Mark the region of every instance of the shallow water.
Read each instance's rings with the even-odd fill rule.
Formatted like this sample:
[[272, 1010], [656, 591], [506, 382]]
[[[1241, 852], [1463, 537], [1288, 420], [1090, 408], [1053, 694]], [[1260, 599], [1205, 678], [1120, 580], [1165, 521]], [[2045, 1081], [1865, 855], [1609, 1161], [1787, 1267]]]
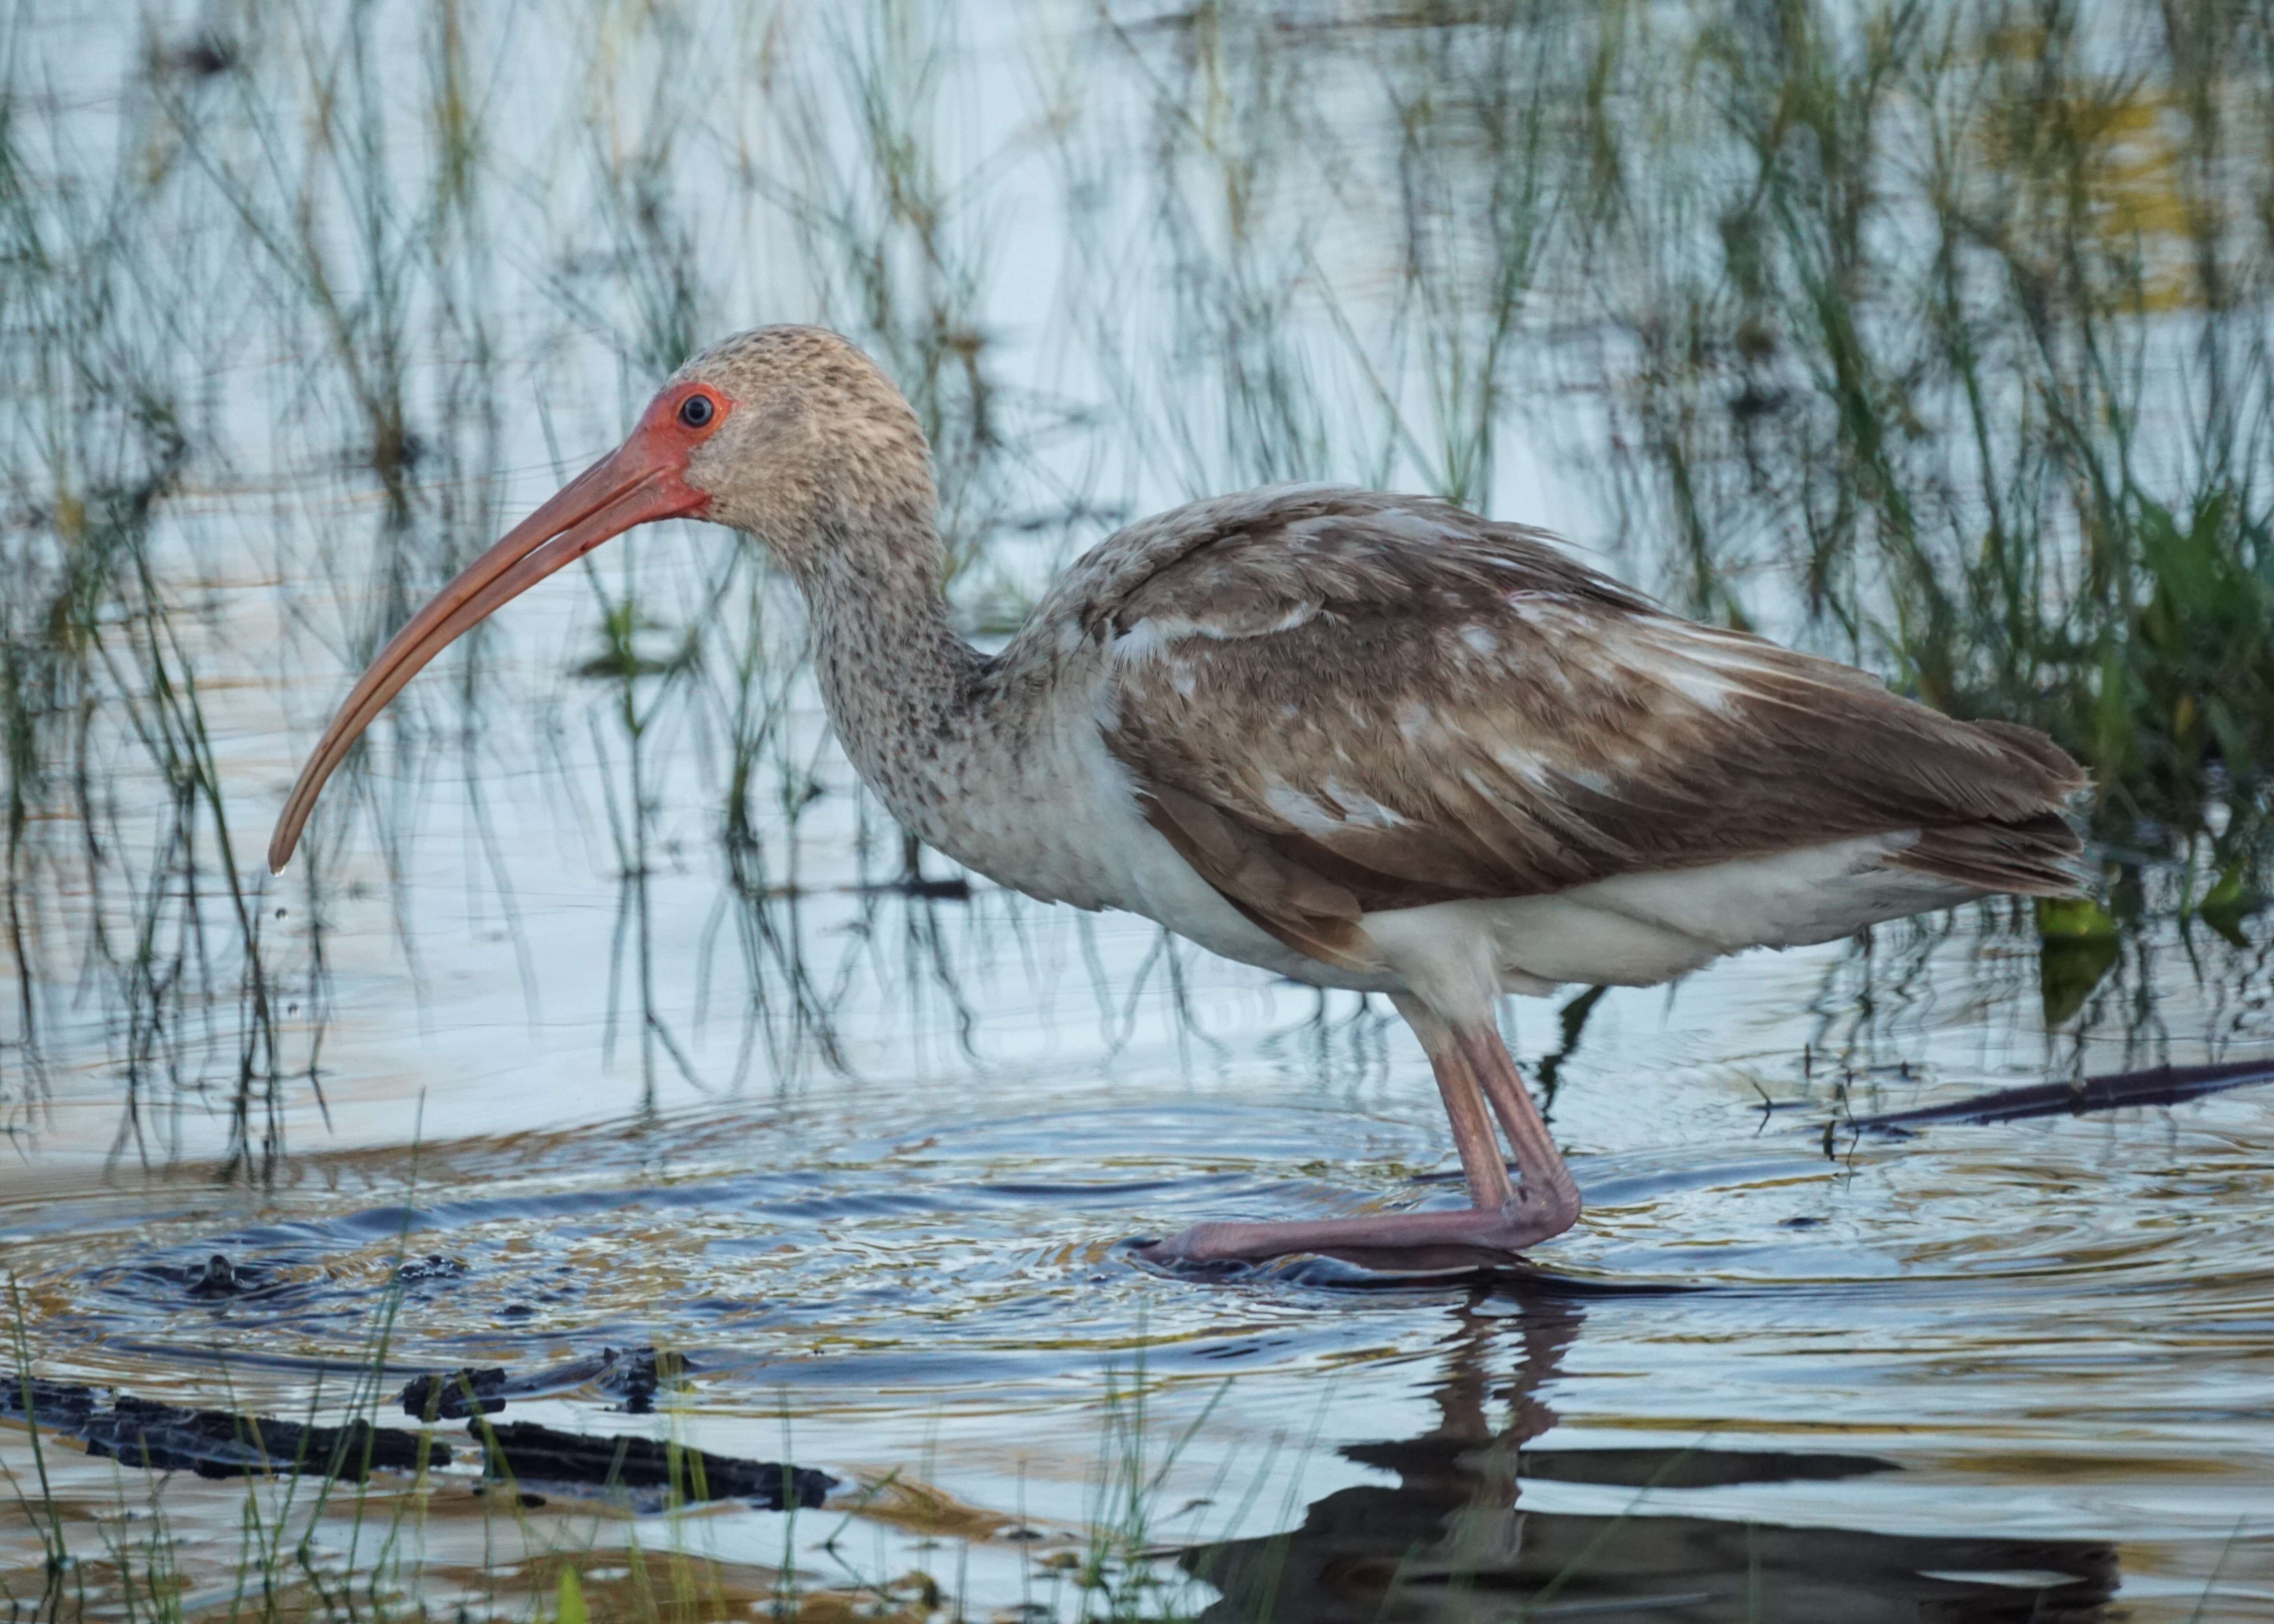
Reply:
[[[485, 1491], [467, 1449], [429, 1483], [346, 1491], [151, 1478], [0, 1422], [0, 1590], [11, 1617], [132, 1616], [121, 1563], [197, 1614], [242, 1612], [281, 1568], [295, 1608], [549, 1613], [562, 1560], [609, 1612], [1010, 1618], [2274, 1619], [2274, 1086], [2146, 1109], [1859, 1135], [1853, 1119], [2050, 1079], [2270, 1053], [2269, 919], [2208, 905], [2253, 806], [2229, 783], [2201, 840], [2111, 845], [2121, 930], [2045, 947], [2029, 912], [1990, 906], [1826, 949], [1727, 961], [1673, 988], [1511, 1007], [1511, 1045], [1545, 1086], [1588, 1211], [1520, 1274], [1389, 1281], [1315, 1262], [1208, 1282], [1147, 1272], [1124, 1244], [1205, 1217], [1301, 1215], [1461, 1199], [1427, 1064], [1388, 1010], [1209, 959], [1133, 919], [1076, 916], [905, 859], [825, 739], [786, 594], [721, 532], [674, 525], [632, 537], [526, 598], [406, 694], [280, 880], [256, 872], [260, 838], [329, 706], [408, 606], [610, 440], [687, 344], [761, 318], [821, 318], [861, 334], [931, 414], [974, 636], [998, 636], [1055, 564], [1131, 514], [1193, 493], [1303, 475], [1428, 489], [1540, 523], [1651, 586], [1797, 630], [1818, 560], [1781, 553], [1843, 456], [1777, 402], [1806, 379], [1752, 327], [1674, 366], [1584, 232], [1532, 276], [1529, 239], [1600, 191], [1577, 113], [1591, 63], [1639, 52], [1611, 112], [1645, 147], [1684, 46], [1547, 8], [1474, 15], [871, 8], [804, 30], [695, 6], [308, 4], [227, 38], [57, 4], [13, 24], [9, 134], [46, 254], [0, 254], [7, 352], [55, 368], [0, 434], [24, 603], [117, 530], [154, 584], [73, 622], [72, 591], [7, 626], [6, 652], [66, 670], [27, 800], [4, 950], [18, 991], [0, 1037], [0, 1249], [16, 1357], [39, 1376], [289, 1419], [366, 1414], [416, 1373], [665, 1347], [689, 1364], [647, 1415], [594, 1384], [511, 1402], [502, 1417], [827, 1469], [841, 1485], [818, 1515], [717, 1506], [663, 1516]], [[2197, 329], [2154, 304], [2142, 397], [2173, 421], [2131, 474], [2175, 484], [2266, 380], [2245, 301]], [[1970, 559], [1987, 463], [2014, 458], [2006, 500], [2062, 485], [2036, 462], [2019, 396], [2054, 387], [2003, 352], [1986, 434], [1916, 418], [1855, 488], [1931, 487]], [[1744, 443], [1693, 472], [1714, 560], [1687, 557], [1660, 476], [1662, 386]], [[2179, 159], [2122, 149], [2126, 209], [2090, 230], [2177, 257]], [[154, 422], [189, 437], [187, 469], [144, 489], [134, 454]], [[2232, 339], [2237, 370], [2213, 412], [2187, 367]], [[2077, 538], [2056, 512], [2037, 539], [2055, 594]], [[2246, 67], [2217, 86], [2248, 133], [2265, 89]], [[1644, 234], [1741, 238], [1670, 202]], [[1899, 286], [1916, 244], [1883, 220], [1874, 267]], [[1971, 181], [1992, 192], [2022, 165], [1985, 137]]]
[[[1824, 1057], [1810, 1008], [1855, 997], [1856, 951], [1751, 957], [1662, 991], [1608, 994], [1559, 1067], [1554, 1119], [1588, 1198], [1586, 1220], [1522, 1279], [1389, 1284], [1318, 1264], [1201, 1284], [1141, 1270], [1118, 1247], [1200, 1214], [1261, 1215], [1457, 1198], [1424, 1062], [1394, 1023], [1193, 955], [1181, 965], [1184, 1018], [1159, 989], [1104, 1034], [1081, 974], [1055, 970], [1084, 936], [1116, 987], [1152, 946], [1133, 923], [1077, 921], [985, 891], [968, 903], [845, 898], [879, 944], [918, 938], [945, 963], [983, 964], [1013, 938], [1028, 962], [966, 975], [970, 1056], [912, 1015], [916, 982], [840, 1012], [900, 1062], [637, 1107], [638, 1080], [584, 1058], [526, 1062], [427, 1101], [419, 1144], [330, 1147], [312, 1129], [273, 1190], [215, 1188], [197, 1165], [75, 1172], [61, 1154], [19, 1166], [0, 1214], [38, 1371], [174, 1399], [295, 1417], [343, 1406], [399, 1264], [414, 1262], [383, 1350], [388, 1380], [465, 1365], [522, 1367], [643, 1342], [681, 1350], [693, 1372], [658, 1418], [626, 1417], [605, 1393], [515, 1402], [508, 1417], [687, 1436], [712, 1452], [795, 1460], [885, 1493], [870, 1572], [942, 1566], [913, 1541], [904, 1493], [939, 1494], [972, 1609], [1082, 1598], [1042, 1562], [1094, 1521], [1133, 1425], [1157, 1467], [1144, 1538], [1198, 1574], [1183, 1601], [1294, 1617], [1499, 1617], [1526, 1598], [1669, 1617], [2007, 1618], [2263, 1616], [2274, 1610], [2274, 1417], [2264, 1402], [2274, 1305], [2266, 1225], [2274, 1089], [2244, 1089], [2168, 1109], [1858, 1138], [1838, 1125], [1849, 1114], [1942, 1101], [2061, 1069], [2011, 997], [1976, 997], [1996, 929], [1969, 922], [1927, 952], [1849, 1070]], [[781, 1563], [782, 1520], [749, 1513], [700, 1520], [688, 1538], [731, 1563]], [[2182, 981], [2158, 1005], [2179, 1060], [2240, 1035]], [[506, 1049], [463, 989], [413, 1050]], [[789, 1538], [791, 1563], [825, 1575], [831, 1526], [809, 1517]], [[244, 1295], [206, 1301], [189, 1289], [214, 1252], [237, 1265]], [[339, 1137], [390, 1115], [334, 1083]], [[1536, 1060], [1553, 1030], [1536, 1004], [1517, 1013], [1519, 1053]]]

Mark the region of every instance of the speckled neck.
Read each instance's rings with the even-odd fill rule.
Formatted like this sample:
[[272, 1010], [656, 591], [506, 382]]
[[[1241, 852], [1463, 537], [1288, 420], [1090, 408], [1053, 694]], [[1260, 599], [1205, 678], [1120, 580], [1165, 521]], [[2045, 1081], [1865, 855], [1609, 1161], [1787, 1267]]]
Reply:
[[954, 630], [942, 589], [943, 550], [930, 514], [904, 510], [825, 515], [809, 568], [797, 574], [812, 621], [814, 662], [825, 708], [849, 759], [901, 823], [934, 846], [952, 846], [950, 801], [974, 736], [974, 706], [985, 659]]

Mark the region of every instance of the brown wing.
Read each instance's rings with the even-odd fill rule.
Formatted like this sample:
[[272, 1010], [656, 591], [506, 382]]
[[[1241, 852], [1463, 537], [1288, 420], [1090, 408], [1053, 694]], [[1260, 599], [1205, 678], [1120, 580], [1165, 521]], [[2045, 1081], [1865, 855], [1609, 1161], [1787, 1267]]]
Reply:
[[2078, 840], [2059, 809], [2084, 776], [2048, 739], [2022, 728], [1957, 722], [1894, 695], [1852, 668], [1670, 615], [1515, 527], [1491, 524], [1442, 503], [1352, 494], [1340, 505], [1307, 492], [1300, 507], [1189, 546], [1090, 610], [1111, 657], [1117, 704], [1107, 742], [1135, 774], [1150, 819], [1218, 889], [1281, 940], [1329, 962], [1359, 963], [1361, 913], [1460, 898], [1525, 897], [1630, 873], [1690, 867], [1863, 834], [1919, 829], [1923, 838], [1890, 861], [1990, 891], [2071, 891]]

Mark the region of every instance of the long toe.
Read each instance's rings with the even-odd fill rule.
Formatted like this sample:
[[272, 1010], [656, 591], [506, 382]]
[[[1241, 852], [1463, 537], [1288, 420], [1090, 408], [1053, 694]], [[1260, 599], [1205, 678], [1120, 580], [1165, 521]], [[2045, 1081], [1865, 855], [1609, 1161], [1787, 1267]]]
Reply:
[[1134, 1243], [1130, 1252], [1149, 1264], [1182, 1266], [1261, 1262], [1286, 1253], [1291, 1248], [1276, 1245], [1259, 1232], [1281, 1229], [1280, 1225], [1209, 1222], [1193, 1225], [1170, 1237]]

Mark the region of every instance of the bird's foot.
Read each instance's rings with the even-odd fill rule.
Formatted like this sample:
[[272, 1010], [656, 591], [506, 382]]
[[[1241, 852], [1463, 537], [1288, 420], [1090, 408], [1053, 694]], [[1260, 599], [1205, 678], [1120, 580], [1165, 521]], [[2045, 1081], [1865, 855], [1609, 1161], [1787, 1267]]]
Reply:
[[1266, 1222], [1216, 1222], [1201, 1223], [1167, 1239], [1137, 1244], [1131, 1251], [1143, 1262], [1163, 1266], [1255, 1263], [1300, 1252], [1329, 1256], [1367, 1268], [1404, 1272], [1472, 1269], [1510, 1264], [1523, 1249], [1562, 1233], [1576, 1222], [1581, 1207], [1575, 1192], [1520, 1191], [1501, 1207], [1323, 1220]]

